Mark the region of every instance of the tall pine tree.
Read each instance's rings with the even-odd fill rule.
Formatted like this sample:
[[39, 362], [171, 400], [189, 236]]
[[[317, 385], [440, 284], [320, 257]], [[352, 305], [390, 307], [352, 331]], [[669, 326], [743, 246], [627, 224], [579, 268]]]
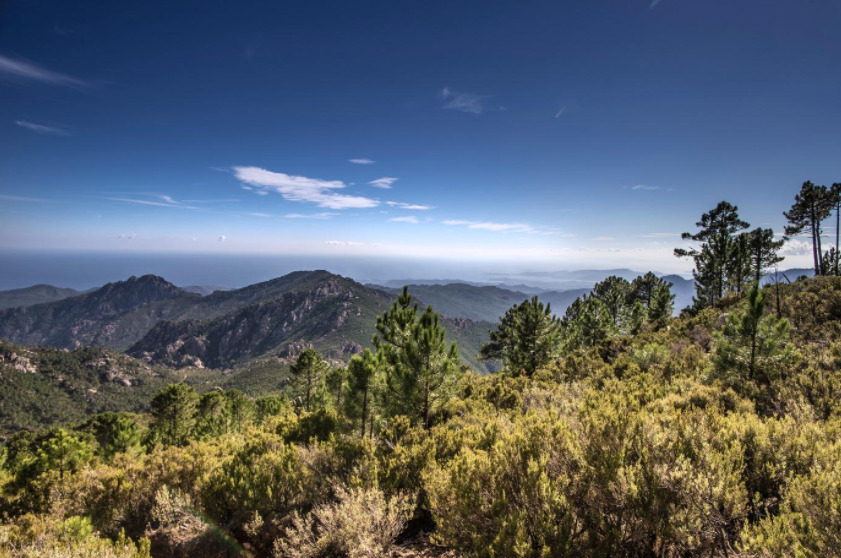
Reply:
[[377, 355], [366, 348], [361, 355], [355, 355], [348, 364], [347, 371], [347, 387], [343, 407], [345, 416], [352, 421], [357, 422], [360, 428], [360, 437], [365, 437], [366, 427], [370, 428], [374, 413], [376, 390], [381, 367], [380, 359]]
[[753, 280], [758, 285], [766, 270], [774, 267], [785, 258], [778, 255], [778, 251], [783, 247], [784, 240], [775, 240], [773, 229], [766, 229], [758, 228], [746, 234], [753, 274]]
[[795, 197], [795, 201], [790, 210], [783, 213], [789, 224], [784, 228], [787, 238], [806, 232], [811, 236], [814, 269], [815, 275], [821, 275], [823, 270], [822, 262], [823, 258], [821, 239], [822, 235], [822, 222], [830, 215], [834, 205], [832, 197], [826, 186], [818, 186], [809, 181], [803, 183], [800, 191]]
[[695, 224], [700, 229], [695, 233], [686, 232], [681, 235], [683, 239], [702, 243], [699, 248], [684, 249], [678, 247], [674, 252], [677, 257], [692, 257], [696, 266], [693, 273], [696, 283], [696, 294], [695, 301], [696, 307], [705, 307], [714, 304], [724, 296], [734, 277], [728, 276], [733, 260], [733, 254], [737, 247], [734, 237], [750, 225], [739, 218], [737, 207], [723, 200], [710, 211], [702, 215], [701, 220]]
[[445, 330], [441, 324], [439, 315], [428, 306], [422, 314], [405, 286], [403, 291], [390, 310], [378, 319], [374, 344], [384, 362], [386, 374], [383, 398], [389, 415], [406, 415], [412, 422], [422, 424], [426, 429], [431, 426], [433, 414], [453, 395], [461, 374], [459, 354], [455, 343], [447, 347]]
[[295, 363], [290, 367], [292, 388], [298, 395], [302, 397], [305, 410], [310, 411], [316, 393], [329, 369], [329, 365], [324, 360], [318, 352], [311, 348], [306, 348], [298, 357]]

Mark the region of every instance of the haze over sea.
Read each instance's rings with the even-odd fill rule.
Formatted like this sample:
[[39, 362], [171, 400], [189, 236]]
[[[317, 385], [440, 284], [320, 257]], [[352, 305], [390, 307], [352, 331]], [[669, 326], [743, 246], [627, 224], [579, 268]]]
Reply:
[[83, 290], [136, 275], [156, 274], [178, 285], [209, 285], [227, 288], [235, 288], [274, 278], [297, 270], [324, 269], [364, 282], [381, 282], [404, 279], [423, 280], [458, 280], [489, 283], [546, 283], [546, 278], [530, 281], [529, 273], [573, 269], [558, 262], [534, 262], [530, 263], [502, 261], [463, 262], [436, 259], [320, 256], [255, 254], [223, 254], [193, 253], [187, 254], [54, 251], [0, 251], [0, 290], [20, 288], [42, 283]]

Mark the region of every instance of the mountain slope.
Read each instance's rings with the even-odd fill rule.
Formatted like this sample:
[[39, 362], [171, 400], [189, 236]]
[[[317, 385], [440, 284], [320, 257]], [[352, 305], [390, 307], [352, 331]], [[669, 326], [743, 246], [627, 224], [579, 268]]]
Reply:
[[185, 374], [160, 367], [153, 367], [120, 353], [103, 348], [89, 347], [70, 352], [50, 347], [25, 347], [0, 340], [0, 435], [16, 430], [79, 421], [94, 413], [110, 411], [139, 411], [145, 409], [151, 396], [167, 383], [181, 380]]
[[0, 337], [25, 345], [49, 345], [61, 348], [72, 348], [88, 345], [97, 345], [115, 348], [127, 346], [141, 336], [159, 320], [167, 317], [173, 306], [165, 307], [159, 303], [175, 299], [179, 301], [181, 306], [189, 305], [191, 301], [199, 299], [200, 295], [190, 294], [157, 276], [148, 275], [108, 284], [92, 292], [58, 301], [22, 308], [0, 310]]
[[[349, 279], [321, 271], [294, 273], [281, 278], [228, 293], [215, 293], [203, 299], [202, 303], [208, 301], [209, 307], [196, 306], [183, 315], [219, 315], [210, 319], [188, 319], [161, 321], [128, 350], [129, 354], [148, 362], [156, 362], [174, 366], [205, 366], [220, 368], [236, 366], [261, 357], [278, 355], [291, 360], [303, 346], [312, 345], [329, 359], [343, 363], [369, 345], [375, 331], [376, 319], [391, 306], [393, 295], [366, 287]], [[485, 368], [474, 358], [491, 324], [464, 320], [445, 320], [444, 324], [450, 338], [461, 346], [464, 360], [479, 369]], [[219, 314], [230, 307], [230, 312]]]
[[19, 289], [0, 291], [0, 310], [10, 308], [30, 306], [43, 303], [56, 301], [83, 294], [75, 289], [55, 287], [50, 285], [41, 284]]
[[280, 352], [292, 343], [313, 343], [329, 357], [336, 358], [357, 352], [360, 344], [369, 342], [377, 316], [389, 306], [389, 299], [382, 293], [364, 288], [348, 279], [320, 272], [298, 273], [278, 281], [256, 285], [234, 292], [232, 297], [219, 301], [215, 308], [233, 306], [233, 300], [249, 303], [219, 317], [208, 320], [161, 321], [127, 351], [131, 354], [145, 360], [175, 365], [198, 364], [214, 367], [225, 367], [274, 352]]

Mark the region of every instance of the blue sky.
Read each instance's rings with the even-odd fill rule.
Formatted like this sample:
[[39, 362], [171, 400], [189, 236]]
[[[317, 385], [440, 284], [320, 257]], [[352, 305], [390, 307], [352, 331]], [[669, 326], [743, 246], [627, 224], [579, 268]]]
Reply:
[[[377, 257], [403, 256], [456, 261], [510, 261], [549, 268], [616, 267], [686, 272], [691, 264], [671, 256], [679, 235], [722, 198], [736, 204], [750, 224], [782, 228], [782, 213], [803, 181], [841, 182], [841, 4], [836, 0], [659, 0], [603, 0], [504, 2], [317, 1], [85, 2], [20, 0], [4, 3], [0, 13], [0, 250], [88, 250], [126, 254], [155, 252], [242, 253]], [[809, 264], [801, 242], [789, 246], [789, 266]]]

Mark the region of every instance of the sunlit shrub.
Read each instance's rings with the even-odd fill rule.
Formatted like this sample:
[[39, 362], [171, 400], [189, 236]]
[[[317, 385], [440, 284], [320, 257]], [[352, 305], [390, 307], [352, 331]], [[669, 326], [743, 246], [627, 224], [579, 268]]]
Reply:
[[389, 498], [378, 488], [357, 488], [347, 489], [336, 487], [337, 501], [318, 505], [307, 515], [294, 514], [291, 525], [275, 543], [275, 556], [282, 558], [308, 558], [342, 556], [353, 558], [384, 558], [390, 556], [394, 542], [414, 510], [414, 498], [405, 493], [399, 493]]

